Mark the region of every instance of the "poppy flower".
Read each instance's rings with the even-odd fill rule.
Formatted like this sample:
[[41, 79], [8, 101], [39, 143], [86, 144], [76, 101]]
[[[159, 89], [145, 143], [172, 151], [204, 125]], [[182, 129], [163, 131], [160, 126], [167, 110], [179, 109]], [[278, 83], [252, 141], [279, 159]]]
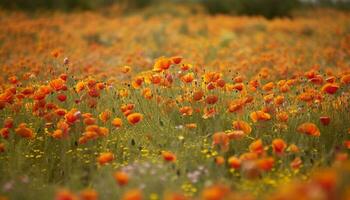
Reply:
[[55, 80], [50, 81], [50, 85], [54, 90], [58, 91], [63, 89], [65, 85], [65, 81], [59, 78], [57, 79], [53, 79]]
[[167, 151], [163, 151], [162, 154], [163, 159], [168, 162], [174, 162], [176, 161], [176, 157], [175, 154], [174, 154], [171, 152]]
[[8, 139], [9, 137], [10, 132], [9, 128], [1, 128], [0, 130], [0, 134], [4, 139]]
[[59, 108], [55, 110], [55, 114], [59, 116], [63, 116], [67, 114], [67, 110], [62, 108]]
[[131, 71], [131, 67], [129, 66], [123, 66], [121, 70], [123, 73], [127, 73]]
[[290, 164], [291, 168], [295, 170], [300, 168], [300, 167], [302, 163], [302, 161], [300, 157], [296, 157]]
[[117, 128], [120, 128], [122, 125], [122, 120], [121, 119], [117, 117], [118, 118], [114, 118], [112, 121], [112, 125]]
[[223, 185], [213, 185], [209, 187], [203, 189], [201, 196], [201, 199], [204, 200], [224, 200], [227, 196], [229, 194], [230, 190], [229, 188]]
[[65, 116], [65, 119], [67, 123], [72, 124], [73, 124], [78, 120], [79, 116], [77, 114], [78, 111], [74, 109], [72, 109], [72, 110], [68, 112]]
[[176, 64], [180, 64], [182, 60], [182, 57], [178, 56], [175, 56], [171, 58], [172, 63]]
[[272, 142], [273, 152], [277, 154], [278, 155], [279, 155], [283, 154], [287, 145], [286, 144], [284, 141], [285, 140], [279, 139], [274, 139]]
[[75, 91], [78, 93], [82, 92], [81, 91], [85, 89], [85, 83], [82, 81], [81, 81], [77, 83], [75, 87]]
[[84, 124], [87, 125], [92, 125], [96, 124], [96, 119], [92, 117], [88, 117], [90, 118], [85, 118], [83, 121]]
[[51, 135], [53, 138], [58, 139], [62, 139], [64, 136], [63, 131], [59, 129], [58, 129], [54, 131]]
[[116, 172], [115, 172], [113, 176], [114, 176], [114, 178], [119, 185], [122, 186], [126, 185], [128, 183], [129, 179], [129, 177], [127, 173], [120, 171]]
[[250, 152], [256, 153], [260, 155], [264, 153], [264, 147], [261, 139], [260, 139], [253, 141], [249, 146], [249, 148]]
[[217, 132], [213, 134], [213, 145], [216, 146], [214, 145], [219, 145], [221, 150], [223, 151], [227, 151], [229, 147], [229, 137], [226, 133], [222, 132]]
[[275, 161], [274, 158], [270, 157], [265, 157], [267, 158], [262, 158], [257, 161], [257, 164], [260, 170], [265, 171], [270, 171], [274, 165]]
[[143, 115], [139, 113], [132, 113], [128, 115], [127, 118], [128, 122], [133, 125], [134, 125], [140, 122], [141, 120], [142, 122], [143, 116]]
[[193, 111], [192, 107], [188, 106], [183, 106], [185, 107], [181, 107], [180, 110], [179, 110], [183, 117], [184, 116], [191, 116], [193, 112]]
[[284, 96], [280, 95], [276, 97], [275, 96], [274, 101], [275, 105], [279, 105], [283, 104], [284, 100], [285, 100]]
[[231, 87], [234, 89], [238, 91], [242, 91], [244, 87], [244, 84], [242, 83], [236, 83]]
[[185, 83], [191, 83], [194, 79], [194, 74], [192, 73], [188, 73], [184, 75], [181, 77], [181, 80]]
[[320, 122], [325, 126], [329, 125], [330, 121], [331, 121], [330, 118], [331, 117], [325, 116], [321, 116], [320, 118]]
[[97, 158], [99, 164], [102, 165], [104, 165], [114, 160], [114, 156], [113, 153], [109, 152], [103, 152], [105, 153], [101, 153], [98, 158], [98, 160]]
[[98, 200], [98, 194], [95, 190], [91, 189], [85, 189], [79, 193], [79, 199], [82, 200]]
[[350, 74], [349, 74], [342, 76], [340, 81], [342, 82], [340, 83], [346, 84], [350, 84]]
[[235, 100], [231, 102], [230, 103], [228, 107], [228, 112], [232, 112], [230, 113], [235, 112], [242, 111], [245, 104], [245, 101], [242, 99], [237, 99], [239, 100]]
[[267, 113], [263, 111], [257, 111], [253, 112], [250, 114], [250, 118], [254, 121], [252, 122], [265, 121], [270, 120], [271, 118], [270, 114]]
[[205, 100], [207, 104], [214, 104], [218, 101], [218, 97], [215, 95], [208, 95]]
[[322, 89], [322, 92], [330, 94], [335, 94], [338, 89], [339, 89], [339, 85], [334, 83], [327, 83], [322, 87], [321, 91]]
[[34, 135], [33, 131], [29, 128], [26, 127], [28, 126], [24, 123], [20, 123], [22, 124], [19, 124], [18, 128], [15, 129], [16, 134], [20, 135], [20, 136], [25, 138], [32, 139], [34, 138]]
[[230, 167], [231, 168], [235, 169], [239, 169], [241, 166], [241, 160], [238, 158], [234, 156], [231, 156], [230, 158], [229, 156], [228, 163]]
[[161, 72], [161, 71], [169, 69], [169, 68], [171, 65], [172, 61], [170, 59], [163, 57], [161, 57], [157, 59], [154, 65], [153, 70], [153, 71], [157, 72]]
[[217, 86], [221, 88], [225, 87], [226, 83], [224, 79], [218, 79], [216, 82]]
[[193, 129], [197, 128], [197, 124], [195, 123], [188, 123], [190, 124], [186, 124], [185, 127], [189, 129]]
[[266, 83], [266, 84], [262, 86], [262, 90], [267, 91], [271, 91], [275, 86], [276, 85], [272, 82], [268, 82], [270, 83]]
[[121, 200], [141, 200], [143, 199], [141, 191], [138, 189], [131, 189], [133, 190], [129, 190], [124, 193], [121, 198]]
[[298, 126], [297, 130], [298, 132], [306, 134], [312, 136], [320, 136], [320, 132], [316, 125], [312, 123], [308, 122], [304, 123]]
[[212, 90], [216, 88], [214, 84], [215, 83], [209, 82], [211, 83], [208, 83], [206, 87], [208, 91], [209, 90]]
[[299, 149], [297, 145], [293, 144], [289, 145], [289, 146], [287, 150], [290, 152], [294, 153], [298, 153], [299, 151]]
[[241, 139], [245, 136], [246, 136], [245, 132], [241, 130], [234, 130], [232, 131], [228, 131], [230, 132], [226, 133], [230, 140], [236, 140]]
[[152, 76], [151, 74], [150, 80], [153, 84], [157, 84], [161, 83], [162, 79], [162, 77], [158, 74], [153, 74]]
[[142, 96], [143, 94], [144, 98], [148, 99], [152, 99], [153, 96], [152, 91], [150, 88], [144, 88], [142, 91]]
[[217, 156], [216, 158], [215, 156], [215, 161], [216, 165], [223, 165], [225, 162], [225, 158], [222, 156]]
[[105, 123], [109, 120], [111, 116], [111, 112], [108, 110], [104, 110], [106, 111], [101, 112], [99, 115], [100, 120]]
[[232, 124], [233, 129], [237, 130], [241, 130], [246, 134], [250, 134], [252, 130], [251, 126], [246, 122], [241, 120], [237, 120], [239, 121], [233, 121]]
[[78, 200], [77, 196], [73, 193], [71, 191], [64, 189], [62, 189], [58, 191], [55, 196], [55, 200]]
[[276, 114], [276, 117], [278, 121], [283, 122], [287, 122], [289, 118], [288, 113], [286, 112], [280, 112]]
[[14, 122], [13, 118], [9, 117], [5, 119], [4, 122], [4, 128], [10, 128], [8, 129], [13, 128], [14, 124]]
[[136, 77], [132, 82], [132, 86], [136, 89], [140, 88], [142, 84], [144, 81], [144, 77], [138, 76], [140, 77]]
[[66, 101], [67, 97], [67, 96], [63, 94], [59, 94], [57, 97], [58, 100], [62, 102]]

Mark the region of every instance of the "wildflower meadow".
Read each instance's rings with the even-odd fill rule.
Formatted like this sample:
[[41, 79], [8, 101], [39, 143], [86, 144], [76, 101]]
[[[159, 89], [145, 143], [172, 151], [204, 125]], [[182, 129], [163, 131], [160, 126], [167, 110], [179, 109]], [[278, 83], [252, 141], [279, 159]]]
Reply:
[[350, 200], [350, 163], [348, 159], [350, 144], [350, 13], [329, 8], [308, 9], [293, 13], [289, 16], [270, 19], [259, 16], [209, 14], [199, 7], [189, 7], [176, 4], [167, 4], [163, 7], [148, 7], [136, 12], [123, 13], [121, 7], [113, 6], [99, 10], [87, 10], [68, 12], [57, 10], [31, 12], [2, 9], [0, 13], [0, 200], [242, 200], [296, 200], [300, 199], [325, 200]]

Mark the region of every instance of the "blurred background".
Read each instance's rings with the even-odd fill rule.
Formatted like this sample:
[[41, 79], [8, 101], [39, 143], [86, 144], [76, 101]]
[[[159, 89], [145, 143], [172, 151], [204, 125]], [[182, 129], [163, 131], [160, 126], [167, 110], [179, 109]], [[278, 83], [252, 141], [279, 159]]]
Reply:
[[334, 8], [347, 11], [350, 10], [350, 0], [0, 0], [0, 8], [7, 10], [22, 10], [32, 12], [49, 10], [57, 10], [67, 12], [82, 10], [101, 10], [112, 7], [118, 7], [123, 13], [128, 13], [151, 8], [170, 8], [173, 6], [182, 6], [197, 10], [198, 9], [211, 14], [253, 15], [261, 15], [267, 18], [282, 17], [286, 16], [290, 17], [291, 12], [295, 10], [299, 10], [311, 8], [326, 7]]

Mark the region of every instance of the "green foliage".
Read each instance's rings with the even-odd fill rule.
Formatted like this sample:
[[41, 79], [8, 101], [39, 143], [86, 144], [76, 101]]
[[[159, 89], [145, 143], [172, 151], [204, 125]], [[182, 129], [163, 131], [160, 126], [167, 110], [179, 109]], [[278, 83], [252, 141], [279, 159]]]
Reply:
[[33, 1], [23, 0], [2, 0], [0, 3], [0, 7], [7, 9], [15, 9], [26, 10], [31, 11], [41, 9], [50, 9], [68, 11], [79, 9], [78, 10], [96, 9], [102, 7], [107, 7], [114, 4], [117, 4], [129, 9], [142, 8], [151, 4], [154, 0], [37, 0]]
[[231, 13], [233, 12], [244, 15], [261, 15], [267, 17], [265, 18], [270, 18], [282, 16], [289, 16], [292, 9], [294, 9], [298, 4], [298, 0], [224, 0], [220, 1], [214, 0], [203, 0], [203, 4], [207, 9], [210, 13], [214, 14], [219, 13]]

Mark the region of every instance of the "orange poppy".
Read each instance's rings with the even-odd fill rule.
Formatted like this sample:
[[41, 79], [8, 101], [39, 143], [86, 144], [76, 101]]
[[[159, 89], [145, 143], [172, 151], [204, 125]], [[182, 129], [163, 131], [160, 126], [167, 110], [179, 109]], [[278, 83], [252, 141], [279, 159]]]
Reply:
[[229, 157], [228, 161], [230, 168], [239, 169], [241, 166], [241, 160], [238, 158], [234, 156], [230, 156], [232, 157]]
[[274, 139], [272, 142], [273, 152], [277, 154], [278, 155], [279, 155], [283, 154], [287, 145], [286, 144], [284, 141], [285, 140], [279, 139]]
[[143, 117], [143, 115], [139, 113], [132, 113], [128, 115], [127, 118], [128, 122], [133, 125], [137, 124], [138, 122], [142, 121]]
[[59, 78], [55, 79], [51, 81], [50, 80], [50, 85], [52, 88], [53, 89], [57, 91], [61, 90], [63, 89], [65, 85], [65, 81]]
[[120, 171], [116, 172], [115, 172], [113, 176], [114, 176], [114, 178], [119, 185], [122, 186], [126, 185], [128, 183], [129, 179], [129, 177], [127, 173]]
[[322, 88], [321, 90], [323, 90], [321, 91], [329, 94], [333, 94], [337, 92], [336, 91], [339, 89], [339, 85], [335, 83], [326, 83]]
[[90, 118], [85, 118], [83, 121], [84, 124], [87, 125], [92, 125], [96, 124], [96, 119], [92, 117], [88, 117]]
[[62, 139], [64, 136], [63, 131], [59, 129], [56, 130], [51, 134], [53, 138], [58, 139]]
[[299, 151], [299, 149], [297, 145], [293, 144], [291, 144], [290, 146], [289, 144], [288, 151], [294, 153], [298, 153]]
[[111, 116], [111, 112], [108, 110], [106, 110], [101, 113], [99, 115], [100, 120], [105, 123], [109, 120]]
[[214, 104], [218, 101], [218, 97], [215, 95], [209, 95], [205, 98], [207, 99], [205, 100], [207, 104]]
[[98, 194], [95, 190], [91, 189], [86, 189], [82, 191], [81, 191], [79, 195], [80, 200], [98, 200]]
[[316, 125], [312, 123], [308, 122], [307, 122], [305, 123], [304, 123], [298, 126], [297, 130], [298, 132], [313, 136], [320, 136], [320, 132]]
[[274, 158], [270, 157], [265, 157], [267, 158], [262, 158], [257, 161], [257, 164], [260, 170], [265, 171], [270, 171], [274, 165], [275, 161]]
[[33, 131], [29, 128], [28, 129], [26, 123], [22, 123], [20, 124], [19, 124], [18, 128], [15, 129], [16, 134], [20, 135], [22, 137], [30, 139], [33, 139], [35, 135], [34, 135]]
[[10, 132], [9, 128], [4, 128], [0, 129], [0, 134], [4, 139], [8, 139], [9, 137]]
[[13, 128], [14, 124], [14, 122], [13, 118], [9, 117], [5, 119], [4, 122], [4, 128]]
[[65, 189], [61, 189], [63, 190], [59, 190], [56, 194], [55, 196], [55, 200], [78, 200], [77, 196], [70, 191]]
[[180, 110], [179, 110], [183, 117], [184, 116], [191, 116], [193, 112], [193, 111], [192, 107], [188, 106], [183, 106], [185, 107], [181, 107]]
[[127, 190], [129, 191], [125, 192], [121, 198], [121, 200], [141, 200], [143, 199], [142, 194], [142, 192], [138, 189], [133, 189], [131, 190]]
[[227, 135], [228, 136], [230, 140], [237, 140], [242, 138], [246, 135], [244, 131], [240, 130], [235, 130], [228, 132]]
[[161, 57], [157, 59], [154, 65], [153, 70], [153, 71], [157, 72], [161, 72], [161, 71], [169, 69], [169, 68], [171, 65], [172, 61], [170, 59], [163, 57]]
[[230, 192], [230, 189], [227, 187], [223, 185], [215, 185], [205, 188], [204, 189], [202, 192], [201, 197], [202, 200], [224, 200]]
[[271, 91], [275, 86], [276, 85], [272, 82], [268, 82], [270, 83], [266, 83], [266, 84], [262, 86], [262, 90], [267, 91]]
[[114, 156], [113, 153], [109, 152], [103, 152], [105, 153], [101, 153], [98, 158], [98, 160], [97, 158], [99, 164], [102, 165], [104, 165], [114, 160]]
[[233, 129], [237, 130], [241, 130], [246, 134], [250, 134], [252, 130], [251, 126], [246, 122], [241, 120], [237, 120], [239, 121], [233, 121], [232, 124]]
[[296, 157], [290, 164], [291, 168], [295, 170], [300, 168], [300, 167], [302, 163], [302, 161], [300, 157]]
[[222, 156], [219, 156], [215, 157], [215, 163], [218, 165], [223, 165], [225, 162], [225, 158]]
[[280, 112], [278, 113], [277, 113], [276, 117], [278, 121], [283, 122], [287, 122], [289, 118], [288, 113], [286, 112]]
[[167, 151], [163, 151], [162, 154], [163, 159], [168, 162], [174, 162], [176, 161], [176, 157], [175, 154], [174, 154], [171, 152]]
[[259, 155], [263, 154], [264, 152], [264, 147], [261, 139], [257, 139], [259, 140], [256, 140], [249, 145], [249, 148], [250, 152], [257, 153]]
[[194, 74], [192, 73], [188, 73], [184, 75], [181, 77], [181, 80], [185, 83], [191, 83], [194, 79]]
[[221, 150], [223, 151], [227, 151], [229, 147], [229, 137], [226, 133], [222, 132], [217, 132], [213, 134], [213, 145], [219, 145]]
[[350, 74], [348, 74], [341, 77], [341, 83], [346, 84], [350, 84]]
[[120, 128], [122, 125], [122, 120], [121, 119], [117, 117], [118, 118], [114, 118], [112, 121], [112, 125], [117, 128]]
[[254, 121], [252, 122], [265, 121], [270, 120], [271, 118], [270, 114], [267, 113], [263, 111], [255, 111], [251, 113], [250, 116], [250, 118]]
[[180, 64], [182, 60], [182, 57], [178, 56], [175, 56], [171, 58], [172, 63], [176, 64]]

